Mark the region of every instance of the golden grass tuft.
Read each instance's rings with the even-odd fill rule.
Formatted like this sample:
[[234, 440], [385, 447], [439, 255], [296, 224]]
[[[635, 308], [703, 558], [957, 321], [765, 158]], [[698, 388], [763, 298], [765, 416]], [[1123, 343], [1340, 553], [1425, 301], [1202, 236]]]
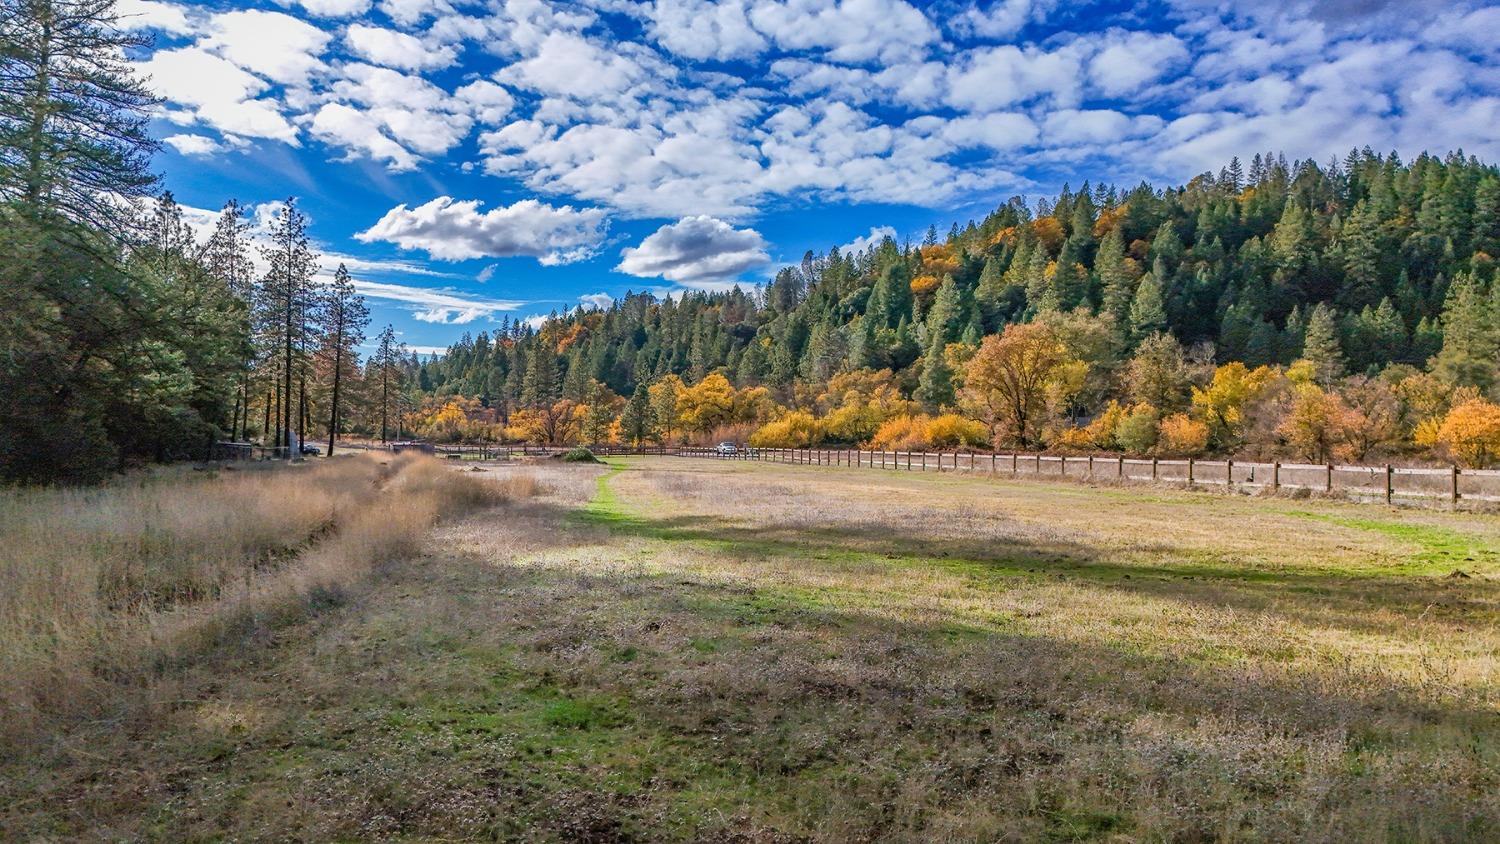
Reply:
[[98, 713], [122, 704], [122, 689], [148, 687], [160, 670], [237, 631], [276, 623], [331, 601], [383, 562], [414, 553], [426, 532], [438, 519], [534, 494], [536, 481], [513, 478], [501, 483], [460, 474], [434, 460], [405, 455], [391, 460], [366, 456], [327, 461], [314, 466], [251, 467], [235, 471], [196, 473], [184, 470], [134, 477], [97, 489], [20, 489], [0, 492], [0, 665], [0, 741], [40, 735], [48, 721]]

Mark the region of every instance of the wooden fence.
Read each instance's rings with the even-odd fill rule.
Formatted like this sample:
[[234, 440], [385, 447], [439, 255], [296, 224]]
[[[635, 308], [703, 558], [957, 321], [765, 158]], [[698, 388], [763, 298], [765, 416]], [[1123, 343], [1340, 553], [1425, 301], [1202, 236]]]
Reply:
[[678, 456], [728, 460], [749, 460], [811, 466], [865, 468], [874, 470], [960, 472], [998, 476], [1023, 476], [1166, 483], [1194, 486], [1214, 486], [1255, 491], [1306, 490], [1390, 503], [1400, 500], [1500, 502], [1500, 470], [1351, 465], [1184, 459], [1132, 458], [1120, 456], [1070, 456], [1012, 452], [1000, 453], [885, 451], [849, 449], [742, 449], [732, 453], [705, 448], [680, 448], [672, 451]]

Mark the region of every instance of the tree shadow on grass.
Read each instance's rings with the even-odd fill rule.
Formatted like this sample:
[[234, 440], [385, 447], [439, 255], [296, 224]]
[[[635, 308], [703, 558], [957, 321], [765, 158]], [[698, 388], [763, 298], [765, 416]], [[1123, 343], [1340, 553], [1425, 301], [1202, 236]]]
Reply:
[[[1215, 560], [1190, 557], [1168, 563], [1112, 558], [1096, 547], [1061, 539], [1037, 544], [1006, 536], [1000, 541], [923, 535], [918, 527], [855, 519], [817, 526], [767, 526], [732, 517], [693, 515], [654, 516], [612, 508], [578, 512], [571, 521], [625, 535], [668, 542], [691, 542], [745, 559], [818, 558], [902, 566], [921, 565], [977, 578], [1048, 577], [1075, 578], [1097, 586], [1164, 599], [1271, 614], [1305, 624], [1380, 635], [1402, 634], [1410, 618], [1420, 616], [1430, 623], [1462, 627], [1487, 621], [1500, 603], [1500, 582], [1482, 578], [1347, 575], [1313, 570], [1246, 568]], [[1376, 615], [1371, 609], [1388, 609], [1396, 617]]]

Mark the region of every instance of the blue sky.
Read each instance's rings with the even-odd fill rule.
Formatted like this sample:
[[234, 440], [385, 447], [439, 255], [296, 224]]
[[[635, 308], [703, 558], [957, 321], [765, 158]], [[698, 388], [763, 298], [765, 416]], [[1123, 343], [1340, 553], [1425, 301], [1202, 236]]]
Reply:
[[976, 219], [1014, 194], [1035, 198], [1087, 180], [1173, 184], [1268, 149], [1324, 162], [1362, 145], [1409, 156], [1458, 148], [1493, 162], [1500, 154], [1500, 7], [1424, 0], [1224, 3], [1183, 0], [1142, 5], [1034, 0], [916, 3], [899, 0], [660, 0], [656, 2], [507, 0], [119, 0], [123, 23], [153, 35], [156, 46], [132, 57], [164, 100], [153, 129], [165, 142], [155, 164], [169, 188], [202, 225], [231, 196], [266, 214], [291, 195], [309, 215], [328, 268], [346, 261], [368, 298], [377, 324], [391, 322], [414, 349], [436, 348], [509, 317], [526, 319], [633, 290], [712, 289], [764, 281], [783, 262], [883, 233], [916, 240], [929, 225]]

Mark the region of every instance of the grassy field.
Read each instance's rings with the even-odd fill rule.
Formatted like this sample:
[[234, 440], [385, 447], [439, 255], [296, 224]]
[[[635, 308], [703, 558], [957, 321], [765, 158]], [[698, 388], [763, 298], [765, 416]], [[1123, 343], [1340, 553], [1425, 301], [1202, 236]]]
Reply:
[[470, 476], [541, 489], [541, 494], [442, 522], [418, 551], [371, 571], [339, 601], [259, 636], [224, 641], [171, 669], [173, 697], [139, 718], [82, 720], [0, 766], [0, 838], [484, 839], [581, 841], [1138, 840], [1476, 841], [1500, 839], [1500, 518], [1299, 500], [666, 458], [631, 458], [597, 466], [496, 467]]

